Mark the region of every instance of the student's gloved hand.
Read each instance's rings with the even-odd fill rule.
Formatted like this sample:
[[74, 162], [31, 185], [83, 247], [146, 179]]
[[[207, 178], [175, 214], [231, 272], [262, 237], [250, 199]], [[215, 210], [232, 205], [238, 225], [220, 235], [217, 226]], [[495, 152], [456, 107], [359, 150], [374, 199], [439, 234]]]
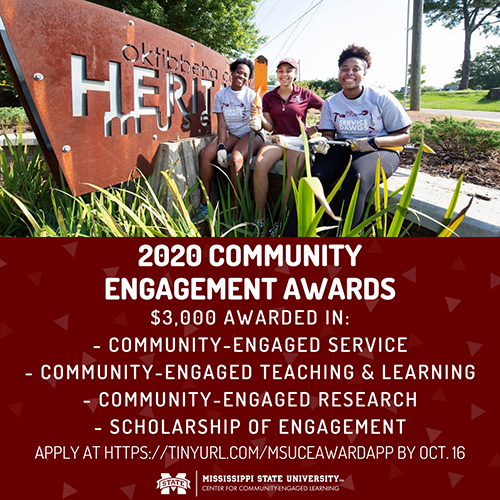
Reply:
[[328, 151], [330, 149], [330, 145], [327, 143], [327, 139], [323, 137], [319, 137], [311, 140], [310, 143], [312, 146], [311, 150], [315, 153], [317, 153], [325, 155]]
[[371, 152], [376, 151], [379, 149], [377, 144], [375, 138], [371, 138], [365, 137], [366, 138], [354, 139], [350, 139], [347, 141], [351, 144], [352, 152]]
[[227, 152], [224, 145], [223, 144], [219, 144], [217, 154], [217, 160], [218, 164], [222, 167], [227, 167], [228, 165], [227, 156]]
[[252, 116], [249, 120], [248, 124], [249, 128], [257, 132], [261, 131], [263, 127], [261, 117], [257, 115], [256, 116]]

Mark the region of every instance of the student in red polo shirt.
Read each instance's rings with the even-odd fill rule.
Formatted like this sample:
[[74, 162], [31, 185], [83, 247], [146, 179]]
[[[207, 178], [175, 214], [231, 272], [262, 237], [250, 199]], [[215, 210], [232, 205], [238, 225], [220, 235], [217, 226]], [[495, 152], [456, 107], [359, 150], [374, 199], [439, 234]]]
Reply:
[[[313, 108], [320, 110], [323, 104], [323, 100], [311, 91], [295, 85], [294, 82], [298, 75], [298, 62], [292, 58], [285, 58], [278, 63], [277, 72], [278, 87], [264, 95], [262, 102], [262, 114], [259, 116], [260, 120], [252, 120], [249, 126], [255, 130], [264, 129], [275, 134], [297, 137], [301, 135], [298, 118], [305, 124], [308, 109]], [[275, 163], [282, 159], [284, 150], [283, 146], [275, 143], [265, 143], [259, 151], [256, 160], [253, 176], [254, 194], [257, 212], [257, 222], [263, 226], [268, 189], [268, 174]], [[291, 186], [291, 179], [294, 175], [297, 158], [299, 158], [299, 174], [304, 166], [304, 153], [296, 151], [287, 150], [285, 195], [284, 206], [288, 200]], [[317, 131], [314, 126], [306, 131], [311, 134]]]

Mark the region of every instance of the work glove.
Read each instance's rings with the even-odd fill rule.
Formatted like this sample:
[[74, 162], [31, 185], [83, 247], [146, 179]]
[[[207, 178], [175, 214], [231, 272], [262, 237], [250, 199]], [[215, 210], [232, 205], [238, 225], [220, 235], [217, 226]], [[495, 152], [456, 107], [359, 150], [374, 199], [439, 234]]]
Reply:
[[311, 140], [310, 143], [312, 146], [312, 152], [317, 153], [325, 155], [328, 151], [330, 148], [330, 146], [327, 141], [324, 137], [320, 137]]
[[364, 137], [366, 138], [354, 139], [350, 139], [347, 141], [351, 144], [352, 152], [373, 152], [378, 150], [376, 143], [374, 138]]
[[257, 132], [261, 131], [263, 127], [262, 125], [262, 121], [260, 117], [261, 116], [255, 115], [257, 116], [252, 116], [249, 120], [248, 124], [249, 128]]
[[227, 152], [224, 146], [219, 146], [219, 148], [217, 152], [217, 160], [218, 164], [222, 167], [227, 167], [228, 165], [227, 156]]

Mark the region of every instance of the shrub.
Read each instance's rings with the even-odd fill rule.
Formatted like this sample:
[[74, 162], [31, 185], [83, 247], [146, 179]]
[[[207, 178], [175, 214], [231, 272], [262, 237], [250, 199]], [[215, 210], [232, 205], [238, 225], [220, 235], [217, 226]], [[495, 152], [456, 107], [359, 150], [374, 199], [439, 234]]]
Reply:
[[489, 156], [494, 151], [500, 149], [500, 132], [478, 128], [475, 124], [473, 120], [462, 121], [456, 120], [451, 117], [446, 117], [443, 119], [432, 118], [430, 126], [420, 122], [414, 122], [411, 131], [411, 140], [414, 142], [420, 142], [423, 133], [425, 142], [430, 146], [437, 151], [441, 151], [454, 158], [465, 160], [470, 160], [479, 157]]
[[24, 108], [20, 107], [16, 107], [12, 108], [8, 107], [3, 107], [5, 108], [0, 108], [0, 126], [3, 128], [18, 127], [21, 123], [25, 124], [29, 122], [26, 114]]
[[29, 232], [30, 228], [21, 208], [6, 192], [14, 193], [18, 199], [22, 201], [25, 207], [34, 213], [50, 213], [52, 208], [51, 193], [53, 188], [52, 179], [47, 165], [43, 159], [39, 147], [30, 159], [26, 148], [20, 141], [16, 144], [12, 144], [9, 140], [7, 145], [8, 155], [0, 147], [0, 236], [26, 236]]
[[320, 97], [324, 99], [342, 90], [342, 88], [340, 84], [336, 78], [331, 78], [324, 81], [319, 79], [302, 81], [297, 81], [296, 84], [302, 87], [313, 91]]

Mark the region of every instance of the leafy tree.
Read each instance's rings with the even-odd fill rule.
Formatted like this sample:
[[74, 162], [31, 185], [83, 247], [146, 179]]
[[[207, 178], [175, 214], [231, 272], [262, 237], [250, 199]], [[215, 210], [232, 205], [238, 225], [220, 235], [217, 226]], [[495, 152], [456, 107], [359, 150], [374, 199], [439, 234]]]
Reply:
[[259, 46], [263, 44], [265, 38], [259, 36], [259, 31], [255, 24], [255, 0], [233, 0], [229, 1], [219, 0], [90, 0], [90, 1], [146, 20], [165, 27], [199, 42], [228, 57], [235, 57], [242, 54], [253, 55]]
[[333, 77], [325, 81], [318, 80], [321, 82], [321, 87], [330, 95], [334, 94], [341, 91], [342, 87], [339, 82], [337, 78]]
[[424, 6], [424, 11], [427, 15], [426, 21], [427, 25], [431, 25], [439, 21], [447, 28], [454, 28], [463, 22], [465, 34], [464, 55], [464, 59], [462, 65], [460, 88], [462, 90], [467, 89], [469, 85], [470, 68], [471, 60], [471, 38], [473, 33], [478, 30], [486, 35], [500, 33], [500, 0], [426, 0]]
[[342, 90], [342, 88], [337, 78], [331, 78], [325, 81], [318, 79], [311, 80], [305, 81], [297, 81], [296, 84], [300, 86], [308, 89], [313, 91], [320, 97], [324, 99]]
[[272, 74], [270, 75], [268, 75], [268, 79], [267, 82], [268, 86], [276, 86], [277, 84], [277, 79], [276, 75]]
[[[500, 47], [490, 45], [481, 53], [476, 54], [476, 57], [472, 60], [470, 70], [470, 86], [474, 88], [479, 85], [483, 87], [483, 89], [489, 89], [500, 86]], [[461, 78], [462, 69], [456, 71], [456, 78]]]

